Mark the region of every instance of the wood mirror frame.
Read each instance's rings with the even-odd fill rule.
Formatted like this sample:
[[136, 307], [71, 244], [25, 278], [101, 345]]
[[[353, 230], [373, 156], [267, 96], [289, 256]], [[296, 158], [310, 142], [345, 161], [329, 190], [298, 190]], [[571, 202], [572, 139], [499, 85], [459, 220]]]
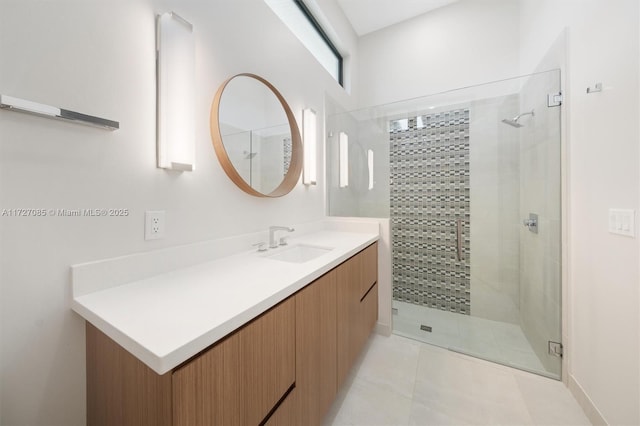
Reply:
[[[286, 101], [277, 89], [265, 79], [257, 75], [248, 73], [242, 73], [233, 76], [223, 82], [216, 93], [212, 104], [210, 116], [210, 129], [213, 146], [221, 166], [229, 178], [243, 191], [254, 196], [272, 198], [284, 196], [293, 189], [298, 181], [302, 169], [303, 157], [301, 135], [295, 117]], [[258, 191], [245, 181], [233, 165], [224, 145], [220, 128], [219, 116], [220, 102], [225, 88], [233, 79], [241, 76], [250, 77], [264, 84], [276, 97], [280, 103], [288, 119], [291, 135], [292, 151], [290, 165], [281, 183], [271, 192], [267, 194]]]

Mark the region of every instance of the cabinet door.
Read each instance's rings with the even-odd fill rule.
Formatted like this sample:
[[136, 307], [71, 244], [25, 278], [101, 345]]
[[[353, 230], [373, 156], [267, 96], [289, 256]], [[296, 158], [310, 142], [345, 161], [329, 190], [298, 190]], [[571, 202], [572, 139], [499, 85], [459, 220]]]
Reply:
[[224, 425], [259, 425], [295, 382], [295, 298], [289, 298], [229, 337], [229, 344], [224, 347], [224, 386], [225, 392]]
[[347, 377], [358, 352], [357, 332], [358, 328], [359, 302], [359, 296], [361, 269], [361, 261], [359, 255], [356, 255], [335, 268], [336, 276], [337, 298], [336, 302], [337, 310], [337, 383], [339, 388]]
[[223, 391], [224, 385], [223, 381], [224, 367], [223, 354], [227, 339], [202, 354], [187, 364], [174, 371], [172, 379], [173, 399], [173, 426], [210, 425], [223, 425], [223, 410], [225, 402]]
[[87, 400], [87, 422], [88, 426], [104, 425], [167, 426], [171, 425], [172, 400], [171, 373], [159, 375], [88, 322], [86, 326]]
[[365, 295], [377, 281], [378, 271], [378, 252], [377, 248], [378, 246], [377, 242], [362, 251], [360, 254], [362, 265], [362, 275], [360, 285], [360, 299], [364, 298]]
[[361, 347], [366, 344], [377, 322], [378, 314], [378, 285], [376, 282], [373, 287], [369, 291], [361, 302], [359, 307], [360, 311], [358, 329], [358, 336], [357, 338]]
[[337, 392], [336, 325], [336, 271], [332, 270], [296, 294], [296, 389], [298, 400], [298, 412], [300, 416], [299, 424], [311, 426], [320, 425], [325, 415], [331, 406]]
[[[371, 321], [377, 321], [377, 285], [373, 285], [377, 282], [377, 243], [374, 243], [336, 268], [337, 285], [337, 341], [338, 363], [337, 367], [338, 387], [343, 383], [367, 340], [371, 330]], [[375, 308], [375, 318], [372, 319], [374, 306]]]
[[289, 298], [178, 369], [173, 374], [174, 421], [176, 425], [257, 425], [262, 422], [294, 383], [295, 379], [295, 299]]
[[298, 399], [299, 392], [296, 386], [282, 402], [272, 415], [268, 419], [264, 424], [266, 426], [293, 426], [306, 425], [299, 420]]

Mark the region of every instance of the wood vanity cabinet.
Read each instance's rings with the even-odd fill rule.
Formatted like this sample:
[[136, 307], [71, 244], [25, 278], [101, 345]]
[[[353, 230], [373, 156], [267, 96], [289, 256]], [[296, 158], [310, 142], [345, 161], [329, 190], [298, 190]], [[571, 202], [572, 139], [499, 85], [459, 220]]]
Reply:
[[164, 375], [160, 376], [92, 325], [87, 322], [87, 425], [177, 425], [267, 425], [271, 426], [320, 425], [334, 400], [338, 389], [368, 338], [377, 320], [377, 244], [376, 242], [293, 295], [205, 350]]
[[337, 339], [338, 363], [337, 367], [338, 387], [342, 385], [361, 351], [377, 321], [378, 306], [377, 265], [377, 242], [336, 268], [337, 278]]
[[[296, 425], [296, 407], [287, 401], [295, 382], [295, 299], [289, 298], [206, 350], [164, 375], [159, 375], [90, 324], [87, 325], [87, 425], [226, 425], [259, 425], [270, 416], [277, 418], [271, 424], [278, 424], [277, 419], [290, 420]], [[291, 413], [278, 412], [289, 409]]]
[[336, 314], [336, 273], [334, 269], [298, 292], [296, 296], [296, 389], [298, 393], [298, 405], [300, 416], [300, 425], [310, 426], [319, 425], [332, 404], [337, 392], [337, 365]]
[[301, 424], [307, 426], [320, 425], [331, 406], [340, 387], [361, 351], [377, 321], [378, 307], [377, 282], [377, 242], [349, 259], [296, 294], [296, 353], [297, 357], [296, 386]]

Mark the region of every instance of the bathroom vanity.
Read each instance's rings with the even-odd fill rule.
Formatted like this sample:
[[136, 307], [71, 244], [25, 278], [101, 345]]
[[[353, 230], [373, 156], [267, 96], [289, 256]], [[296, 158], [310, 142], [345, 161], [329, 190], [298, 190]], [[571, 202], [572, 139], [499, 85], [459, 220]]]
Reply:
[[[138, 282], [74, 297], [74, 309], [86, 318], [87, 388], [87, 424], [92, 425], [259, 425], [307, 425], [320, 424], [376, 324], [378, 312], [378, 249], [375, 235], [332, 232], [321, 232], [313, 235], [313, 241], [332, 250], [311, 260], [280, 262], [254, 252], [233, 256]], [[208, 304], [202, 297], [215, 297], [209, 301], [212, 310], [224, 310], [207, 316], [205, 309], [185, 320], [177, 312], [163, 312], [171, 303], [163, 298], [175, 291], [191, 295], [195, 312]], [[257, 277], [274, 267], [280, 273], [265, 279], [266, 293], [257, 288], [251, 295], [244, 292], [245, 278], [253, 274]], [[144, 291], [150, 297], [139, 313], [129, 311], [131, 304], [123, 301], [126, 295], [141, 301]], [[207, 268], [211, 271], [212, 290], [196, 282]], [[174, 301], [178, 312], [189, 297], [183, 295]], [[208, 329], [192, 321], [203, 313]], [[229, 274], [235, 266], [243, 264], [246, 268], [238, 270], [234, 280]], [[191, 282], [172, 282], [177, 278], [196, 280]], [[182, 336], [183, 344], [176, 343], [178, 334]], [[115, 300], [124, 302], [117, 308]], [[169, 342], [163, 340], [163, 329]], [[233, 300], [243, 294], [242, 300]]]

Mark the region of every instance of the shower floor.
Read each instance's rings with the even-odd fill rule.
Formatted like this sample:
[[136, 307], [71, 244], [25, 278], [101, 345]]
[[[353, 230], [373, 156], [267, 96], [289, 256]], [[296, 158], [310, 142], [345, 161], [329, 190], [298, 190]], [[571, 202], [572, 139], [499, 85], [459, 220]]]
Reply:
[[[399, 335], [487, 360], [554, 378], [560, 378], [546, 371], [521, 329], [518, 325], [449, 312], [393, 300], [393, 332]], [[421, 330], [420, 325], [431, 326], [431, 332]]]

